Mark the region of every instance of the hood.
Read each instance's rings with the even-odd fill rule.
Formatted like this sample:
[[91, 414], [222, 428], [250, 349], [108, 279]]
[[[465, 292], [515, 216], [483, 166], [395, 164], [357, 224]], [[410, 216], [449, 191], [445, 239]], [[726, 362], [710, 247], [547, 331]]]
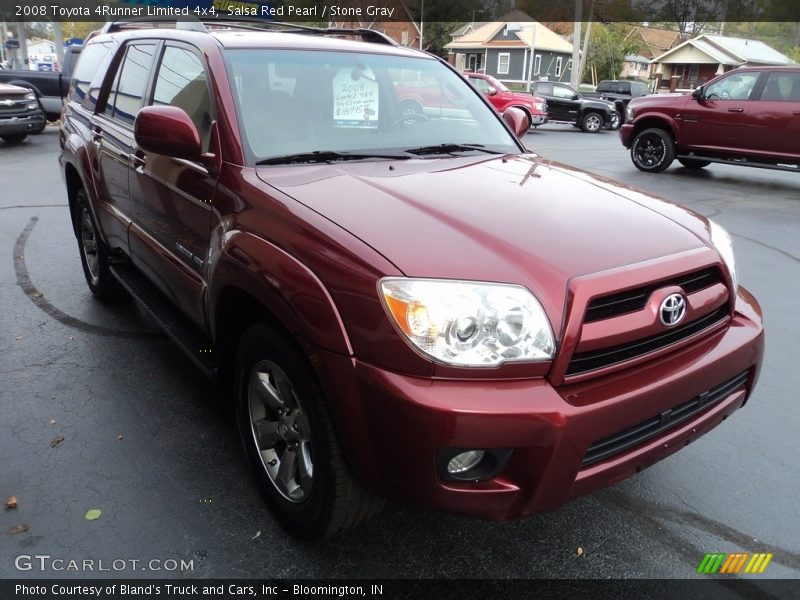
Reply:
[[30, 92], [29, 89], [14, 85], [0, 83], [0, 94], [5, 95], [24, 95]]
[[683, 103], [690, 97], [689, 93], [674, 93], [652, 94], [654, 95], [643, 96], [631, 99], [629, 106], [637, 107], [648, 106], [675, 105]]
[[702, 247], [704, 243], [697, 234], [699, 218], [692, 213], [586, 173], [530, 155], [478, 157], [258, 168], [259, 178], [321, 214], [377, 250], [407, 276], [503, 282], [525, 285], [539, 297], [547, 310], [561, 314], [568, 280], [574, 276], [592, 273]]

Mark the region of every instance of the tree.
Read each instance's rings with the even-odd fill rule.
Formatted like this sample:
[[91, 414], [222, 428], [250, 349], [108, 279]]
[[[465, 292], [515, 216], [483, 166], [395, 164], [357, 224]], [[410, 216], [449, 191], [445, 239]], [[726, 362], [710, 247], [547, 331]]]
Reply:
[[618, 78], [623, 65], [625, 55], [636, 52], [634, 41], [625, 38], [631, 25], [623, 23], [613, 23], [607, 24], [596, 22], [592, 27], [590, 44], [587, 59], [587, 66], [595, 71], [599, 79], [614, 79]]

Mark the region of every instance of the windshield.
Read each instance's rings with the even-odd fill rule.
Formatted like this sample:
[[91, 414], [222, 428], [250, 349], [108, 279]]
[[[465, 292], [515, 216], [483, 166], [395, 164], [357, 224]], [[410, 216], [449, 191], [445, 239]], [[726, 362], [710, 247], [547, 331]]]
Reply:
[[350, 157], [360, 159], [420, 156], [407, 151], [425, 147], [424, 156], [435, 154], [429, 148], [441, 145], [441, 154], [480, 152], [517, 153], [521, 150], [498, 118], [463, 79], [436, 60], [345, 52], [243, 49], [228, 50], [231, 82], [236, 98], [240, 130], [251, 161], [278, 164], [280, 157], [301, 157], [297, 162], [305, 162], [314, 157], [324, 160]]

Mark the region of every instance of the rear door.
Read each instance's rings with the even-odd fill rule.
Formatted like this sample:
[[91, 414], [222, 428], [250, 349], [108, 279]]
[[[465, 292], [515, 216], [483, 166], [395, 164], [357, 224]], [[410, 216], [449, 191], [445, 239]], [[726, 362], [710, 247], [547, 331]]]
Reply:
[[[216, 178], [203, 163], [150, 153], [134, 148], [132, 160], [135, 164], [130, 183], [131, 200], [134, 220], [129, 237], [132, 257], [135, 264], [198, 325], [204, 325], [203, 299], [205, 290], [212, 205]], [[191, 118], [199, 132], [204, 152], [208, 152], [216, 118], [204, 59], [198, 49], [186, 44], [168, 41], [164, 44], [157, 62], [149, 104], [156, 106], [170, 105], [183, 109]]]
[[762, 72], [758, 71], [736, 72], [732, 72], [711, 84], [705, 90], [705, 98], [701, 100], [688, 99], [682, 119], [681, 137], [685, 146], [692, 150], [713, 154], [719, 152], [749, 154], [757, 146], [751, 121], [753, 117], [751, 95], [756, 89]]
[[786, 157], [794, 164], [800, 161], [800, 71], [775, 71], [768, 74], [758, 98], [752, 100], [751, 117], [756, 151], [772, 156], [779, 155]]
[[91, 120], [91, 135], [96, 159], [93, 166], [100, 202], [98, 216], [108, 244], [113, 248], [128, 249], [127, 231], [131, 218], [131, 210], [129, 196], [129, 182], [130, 158], [134, 148], [133, 127], [135, 115], [141, 106], [148, 82], [157, 44], [153, 41], [132, 43], [121, 49], [122, 54], [105, 102]]

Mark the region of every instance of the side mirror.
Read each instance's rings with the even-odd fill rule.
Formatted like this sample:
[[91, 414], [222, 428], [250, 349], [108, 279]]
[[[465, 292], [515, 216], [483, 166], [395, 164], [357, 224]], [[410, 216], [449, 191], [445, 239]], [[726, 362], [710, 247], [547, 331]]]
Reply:
[[580, 99], [580, 94], [576, 92], [577, 93], [573, 93], [572, 98], [572, 100], [576, 100]]
[[705, 94], [704, 86], [701, 85], [694, 90], [693, 90], [692, 94], [691, 94], [694, 99], [700, 101], [704, 99], [704, 92]]
[[177, 107], [169, 106], [149, 106], [140, 110], [136, 117], [134, 125], [134, 137], [137, 144], [142, 150], [172, 157], [193, 160], [200, 160], [202, 153], [202, 149], [199, 134], [194, 123], [185, 111]]
[[496, 88], [490, 85], [487, 91], [487, 94], [491, 96], [495, 95], [498, 93]]
[[523, 110], [515, 107], [509, 107], [503, 114], [503, 119], [515, 133], [517, 137], [521, 137], [527, 132], [531, 125], [527, 115]]

